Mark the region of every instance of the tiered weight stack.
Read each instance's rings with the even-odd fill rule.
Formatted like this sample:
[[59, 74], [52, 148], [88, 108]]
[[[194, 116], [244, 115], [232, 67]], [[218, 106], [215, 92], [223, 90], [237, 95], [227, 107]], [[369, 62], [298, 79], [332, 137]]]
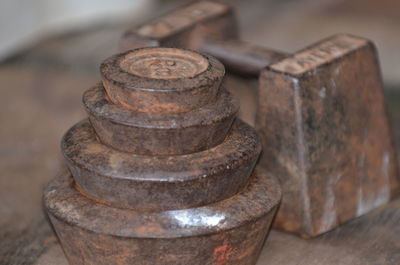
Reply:
[[143, 48], [129, 51], [109, 58], [100, 66], [103, 82], [85, 92], [83, 98], [84, 105], [89, 114], [89, 120], [82, 121], [71, 128], [62, 139], [62, 150], [70, 170], [49, 184], [44, 197], [46, 208], [70, 264], [122, 265], [129, 264], [189, 264], [194, 265], [221, 264], [252, 265], [256, 262], [281, 196], [279, 187], [275, 179], [264, 172], [252, 172], [261, 150], [261, 143], [254, 129], [235, 117], [239, 105], [221, 85], [225, 69], [216, 59], [186, 50], [167, 48]]

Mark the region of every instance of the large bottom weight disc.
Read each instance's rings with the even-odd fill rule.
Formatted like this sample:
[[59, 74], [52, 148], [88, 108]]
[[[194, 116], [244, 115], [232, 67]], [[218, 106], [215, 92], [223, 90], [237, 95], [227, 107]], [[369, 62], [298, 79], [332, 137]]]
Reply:
[[210, 264], [239, 265], [255, 265], [281, 196], [281, 191], [275, 178], [259, 170], [255, 171], [246, 187], [236, 195], [228, 199], [204, 206], [195, 208], [154, 212], [144, 212], [128, 209], [114, 208], [92, 200], [84, 196], [76, 189], [72, 178], [68, 172], [56, 178], [46, 189], [44, 198], [47, 211], [60, 240], [66, 255], [71, 265], [124, 265], [129, 264], [152, 265], [158, 264], [169, 265], [206, 265]]

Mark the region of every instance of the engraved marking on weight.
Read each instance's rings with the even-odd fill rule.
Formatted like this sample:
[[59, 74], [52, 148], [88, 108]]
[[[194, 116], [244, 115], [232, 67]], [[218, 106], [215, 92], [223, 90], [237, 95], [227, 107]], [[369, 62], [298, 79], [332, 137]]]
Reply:
[[298, 75], [313, 69], [323, 64], [332, 60], [332, 59], [340, 57], [349, 52], [365, 45], [367, 42], [366, 40], [346, 35], [339, 35], [318, 45], [309, 49], [307, 49], [291, 57], [284, 59], [284, 60], [270, 66], [273, 69], [279, 71], [284, 72], [295, 75]]
[[169, 36], [185, 28], [195, 24], [210, 17], [218, 15], [226, 11], [226, 6], [218, 3], [207, 1], [203, 1], [198, 3], [193, 4], [187, 7], [182, 8], [157, 19], [148, 24], [142, 26], [138, 28], [137, 33], [143, 37], [156, 38], [161, 38]]
[[154, 48], [148, 49], [138, 50], [128, 54], [121, 60], [120, 65], [121, 69], [131, 74], [143, 77], [157, 79], [166, 79], [187, 78], [194, 77], [207, 69], [209, 64], [206, 58], [196, 53], [188, 51], [169, 48]]

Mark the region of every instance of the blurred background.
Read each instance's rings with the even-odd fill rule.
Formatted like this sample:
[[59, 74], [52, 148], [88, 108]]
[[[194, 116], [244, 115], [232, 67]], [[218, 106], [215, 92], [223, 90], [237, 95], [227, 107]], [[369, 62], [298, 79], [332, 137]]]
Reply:
[[[85, 116], [81, 104], [81, 93], [99, 80], [98, 66], [103, 59], [113, 54], [117, 49], [121, 35], [125, 30], [150, 18], [155, 17], [188, 1], [164, 0], [0, 0], [0, 201], [0, 264], [38, 264], [41, 255], [55, 240], [44, 219], [41, 209], [41, 197], [43, 185], [56, 175], [62, 166], [59, 144], [62, 134], [72, 125]], [[385, 91], [396, 139], [400, 139], [400, 57], [400, 0], [232, 0], [228, 2], [236, 7], [243, 40], [289, 52], [293, 52], [326, 37], [339, 32], [351, 33], [371, 39], [378, 47], [385, 85]]]

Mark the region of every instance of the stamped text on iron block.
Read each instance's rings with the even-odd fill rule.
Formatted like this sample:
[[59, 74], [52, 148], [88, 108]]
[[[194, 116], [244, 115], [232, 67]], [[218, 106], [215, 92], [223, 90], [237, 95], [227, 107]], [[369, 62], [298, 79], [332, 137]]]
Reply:
[[283, 72], [290, 74], [296, 75], [300, 75], [310, 70], [317, 68], [317, 67], [344, 55], [363, 46], [367, 44], [367, 40], [347, 35], [338, 35], [320, 43], [315, 46], [308, 48], [298, 53], [293, 56], [270, 66], [270, 68], [276, 71]]

